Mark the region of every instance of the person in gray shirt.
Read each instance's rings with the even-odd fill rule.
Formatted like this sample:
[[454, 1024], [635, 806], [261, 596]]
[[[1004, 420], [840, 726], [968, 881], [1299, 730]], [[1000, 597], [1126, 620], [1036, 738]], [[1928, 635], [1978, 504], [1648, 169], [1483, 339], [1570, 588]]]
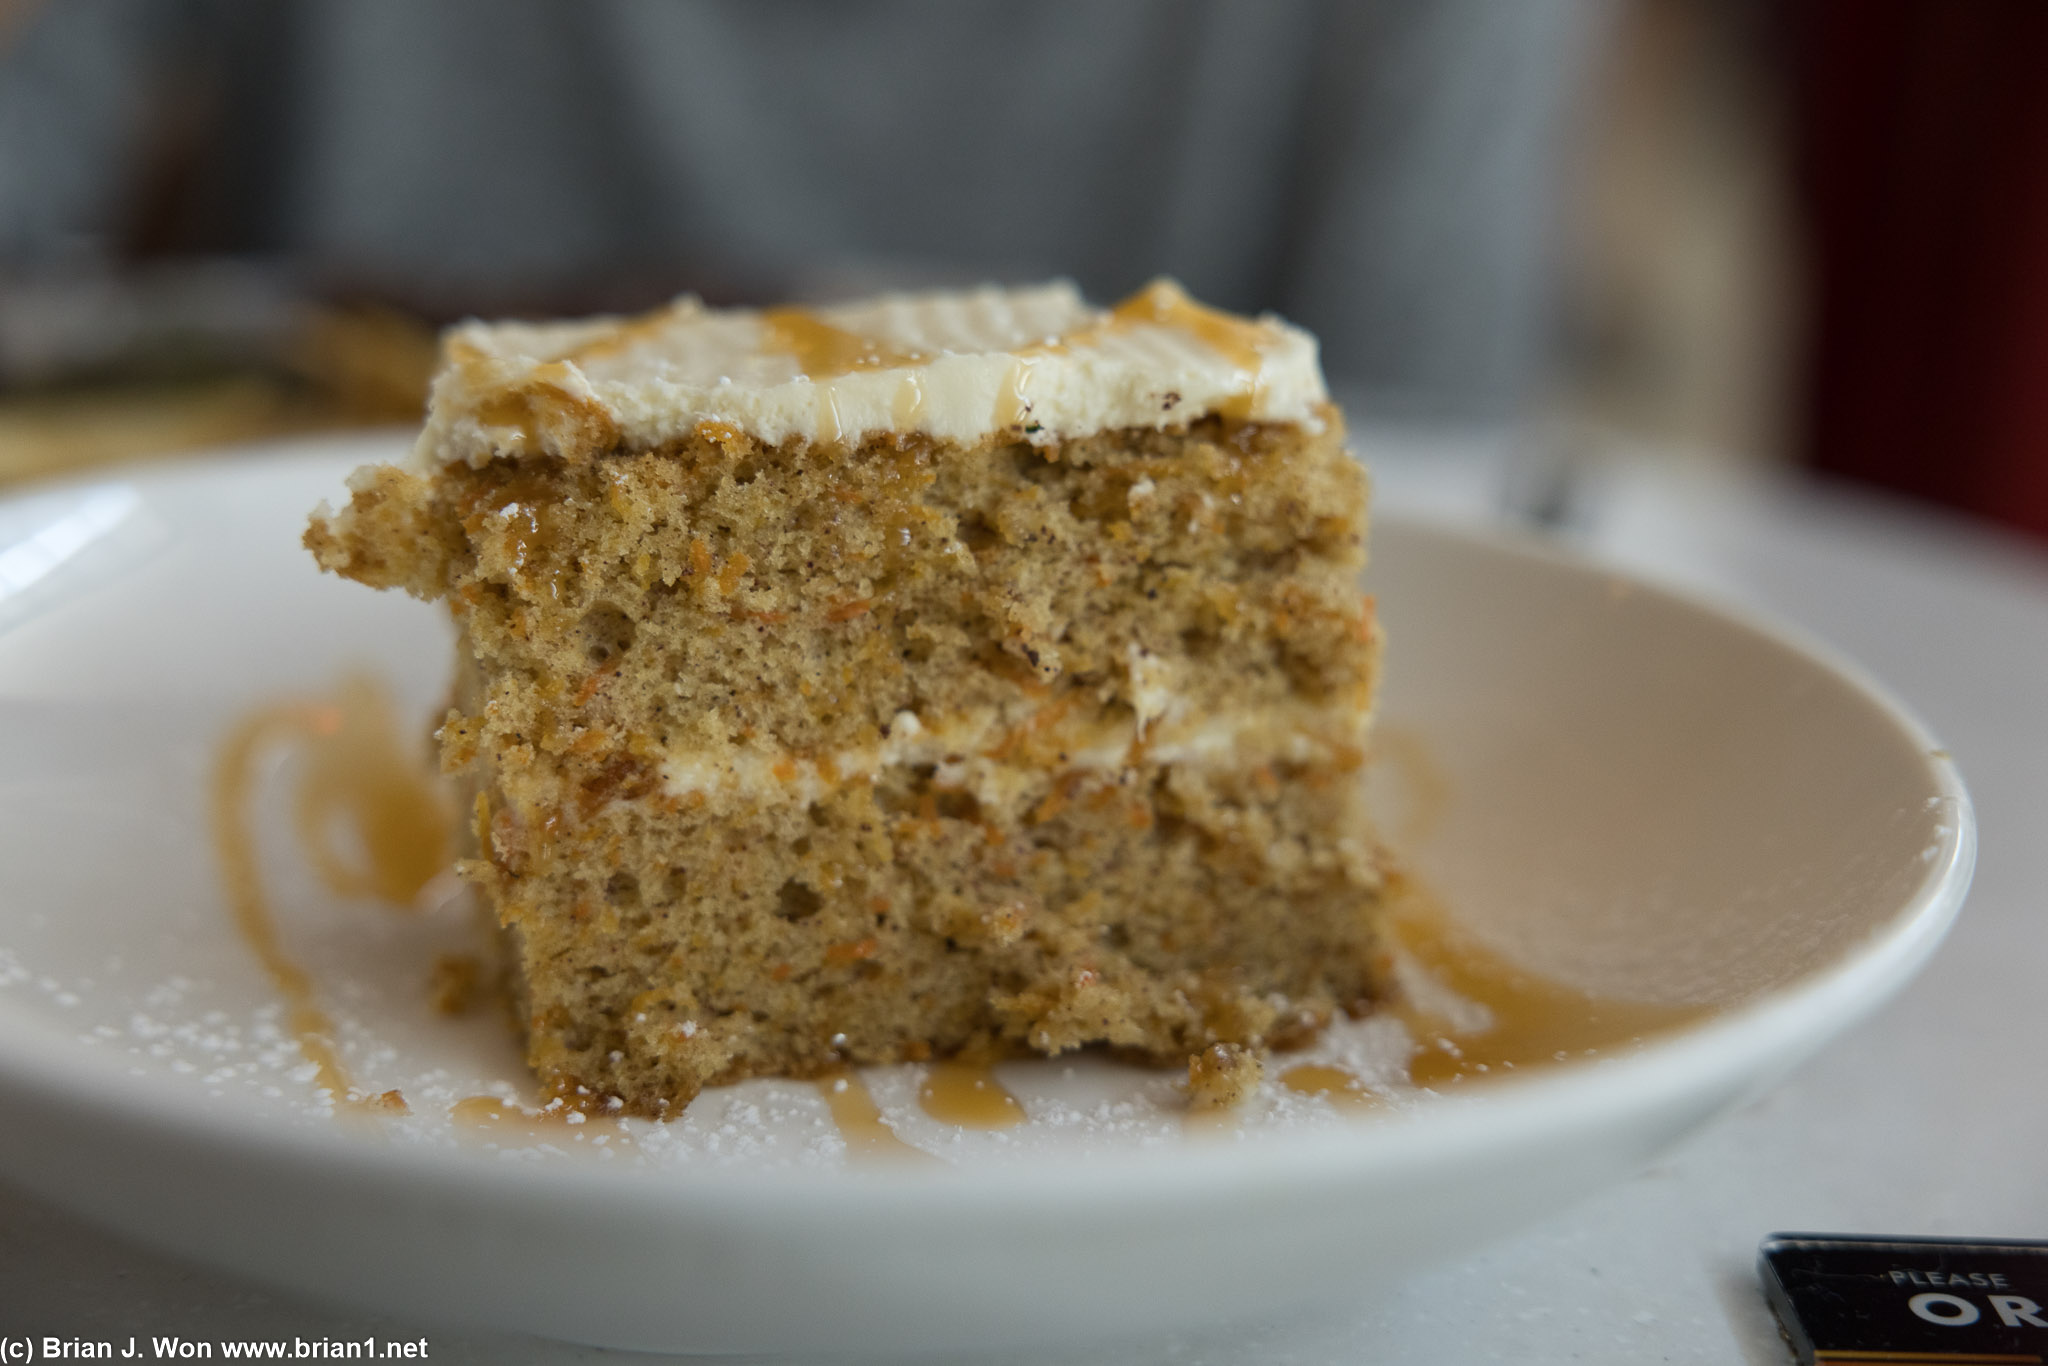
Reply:
[[1117, 297], [1162, 272], [1226, 308], [1278, 310], [1321, 335], [1332, 380], [1379, 415], [1489, 421], [1513, 414], [1539, 377], [1548, 339], [1548, 246], [1567, 153], [1571, 105], [1601, 23], [1598, 0], [768, 0], [746, 4], [699, 0], [61, 0], [17, 17], [0, 58], [0, 259], [16, 270], [70, 251], [262, 254], [328, 278], [374, 280], [458, 300], [573, 296], [576, 281], [641, 273], [736, 298], [821, 297], [890, 286], [1073, 277], [1095, 298]]

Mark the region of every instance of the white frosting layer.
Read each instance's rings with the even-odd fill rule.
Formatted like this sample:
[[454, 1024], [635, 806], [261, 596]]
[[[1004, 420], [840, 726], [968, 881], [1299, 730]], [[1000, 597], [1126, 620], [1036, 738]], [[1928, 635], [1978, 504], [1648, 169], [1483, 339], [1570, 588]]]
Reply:
[[464, 325], [452, 330], [416, 456], [422, 466], [546, 454], [576, 458], [615, 443], [641, 449], [696, 432], [709, 424], [770, 443], [854, 441], [884, 431], [915, 432], [965, 444], [1004, 434], [1040, 444], [1118, 427], [1170, 427], [1217, 411], [1237, 418], [1314, 424], [1327, 397], [1313, 336], [1272, 316], [1252, 321], [1195, 305], [1172, 282], [1160, 281], [1113, 310], [1093, 309], [1068, 282], [1023, 289], [894, 296], [812, 310], [713, 310], [688, 297], [645, 318]]

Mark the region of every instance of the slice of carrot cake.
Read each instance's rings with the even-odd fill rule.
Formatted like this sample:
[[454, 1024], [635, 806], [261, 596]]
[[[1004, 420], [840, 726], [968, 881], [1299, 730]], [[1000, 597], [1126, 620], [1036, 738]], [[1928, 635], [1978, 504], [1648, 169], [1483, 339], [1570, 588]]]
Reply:
[[1369, 996], [1377, 874], [1357, 785], [1380, 636], [1360, 589], [1367, 489], [1326, 395], [1312, 337], [1282, 322], [1217, 313], [1161, 281], [1111, 311], [1089, 307], [1070, 286], [895, 297], [813, 310], [713, 311], [688, 298], [644, 318], [454, 328], [412, 461], [358, 470], [347, 508], [316, 512], [305, 543], [328, 571], [448, 603], [459, 631], [453, 707], [439, 733], [445, 768], [467, 786], [475, 844], [464, 866], [511, 939], [534, 1069], [557, 1095], [669, 1114], [704, 1086], [762, 1074], [813, 1075], [843, 1063], [1048, 1053], [1094, 1045], [1176, 1066], [1216, 1042], [1258, 1047], [1300, 1040]]

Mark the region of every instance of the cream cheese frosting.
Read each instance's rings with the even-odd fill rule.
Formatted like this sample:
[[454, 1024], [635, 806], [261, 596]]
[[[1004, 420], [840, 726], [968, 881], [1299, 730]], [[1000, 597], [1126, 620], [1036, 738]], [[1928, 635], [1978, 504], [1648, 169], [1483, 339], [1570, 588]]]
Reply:
[[712, 310], [689, 296], [646, 316], [549, 323], [468, 323], [451, 330], [414, 460], [421, 467], [538, 456], [583, 459], [615, 447], [645, 449], [693, 434], [746, 436], [765, 442], [851, 443], [881, 432], [917, 433], [964, 444], [1003, 438], [1046, 444], [1107, 429], [1175, 426], [1211, 414], [1258, 421], [1316, 424], [1327, 397], [1313, 336], [1275, 317], [1248, 319], [1197, 305], [1173, 282], [1161, 279], [1111, 310], [1092, 307], [1066, 281], [1028, 288], [898, 295], [810, 310]]
[[992, 708], [936, 721], [900, 711], [876, 744], [813, 758], [756, 746], [727, 744], [677, 747], [659, 765], [664, 789], [673, 796], [744, 797], [752, 800], [814, 803], [843, 782], [873, 779], [888, 767], [933, 764], [938, 786], [968, 791], [991, 809], [1006, 810], [1049, 775], [1067, 771], [1117, 771], [1140, 762], [1230, 770], [1261, 762], [1324, 763], [1359, 754], [1366, 734], [1362, 718], [1334, 724], [1312, 707], [1291, 703], [1238, 709], [1225, 714], [1154, 725], [1148, 741], [1136, 716], [1060, 724], [1036, 734], [1029, 754], [1005, 754], [1004, 734], [1036, 730], [1032, 716], [1006, 719]]

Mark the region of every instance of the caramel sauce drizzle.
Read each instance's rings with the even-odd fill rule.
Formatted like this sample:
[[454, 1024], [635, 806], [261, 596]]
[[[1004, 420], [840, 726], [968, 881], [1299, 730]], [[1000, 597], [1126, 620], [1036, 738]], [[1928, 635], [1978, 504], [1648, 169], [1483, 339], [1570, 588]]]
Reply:
[[462, 1098], [449, 1107], [450, 1116], [460, 1122], [480, 1127], [497, 1125], [513, 1119], [523, 1120], [527, 1117], [524, 1111], [495, 1097], [483, 1095]]
[[[238, 721], [221, 747], [210, 789], [211, 823], [232, 922], [285, 1001], [288, 1024], [304, 1057], [316, 1067], [315, 1086], [328, 1092], [339, 1109], [375, 1113], [404, 1112], [405, 1102], [396, 1090], [368, 1096], [355, 1088], [337, 1051], [334, 1022], [318, 1006], [312, 977], [284, 950], [262, 881], [254, 834], [247, 819], [262, 755], [281, 742], [298, 741], [306, 758], [295, 805], [297, 829], [316, 872], [331, 889], [344, 896], [372, 896], [409, 909], [427, 882], [449, 864], [450, 818], [430, 775], [401, 746], [390, 704], [372, 682], [350, 680], [334, 703], [289, 703], [263, 708]], [[360, 838], [365, 864], [352, 867], [328, 843], [338, 818], [346, 818]]]
[[[1271, 324], [1244, 319], [1194, 302], [1175, 283], [1161, 278], [1119, 303], [1100, 319], [1063, 335], [1020, 346], [997, 398], [993, 421], [999, 428], [1017, 425], [1030, 409], [1025, 392], [1036, 357], [1068, 353], [1103, 338], [1141, 326], [1165, 327], [1188, 333], [1246, 375], [1245, 389], [1218, 409], [1227, 417], [1248, 417], [1261, 396], [1265, 349], [1276, 336]], [[911, 366], [930, 359], [928, 354], [843, 329], [804, 309], [782, 308], [761, 315], [766, 347], [792, 355], [804, 376], [821, 380], [857, 371]], [[913, 376], [897, 394], [892, 413], [898, 425], [909, 426], [923, 407], [924, 393]], [[836, 410], [820, 416], [827, 439], [835, 439], [841, 425]]]
[[899, 385], [892, 404], [892, 419], [899, 428], [911, 428], [923, 411], [925, 401], [923, 386], [915, 374], [905, 376]]
[[[296, 807], [298, 833], [317, 873], [332, 890], [347, 897], [374, 897], [399, 907], [411, 907], [425, 885], [451, 864], [451, 820], [444, 794], [417, 754], [417, 746], [401, 742], [390, 704], [376, 686], [359, 677], [344, 684], [337, 703], [317, 708], [316, 729], [306, 748]], [[339, 816], [354, 827], [367, 858], [365, 867], [351, 867], [328, 843]]]
[[[1007, 373], [998, 394], [993, 416], [993, 424], [999, 428], [1008, 428], [1020, 424], [1030, 408], [1024, 390], [1033, 371], [1033, 362], [1029, 354], [1020, 354]], [[1041, 344], [1042, 348], [1051, 349], [1059, 344], [1050, 342]]]
[[1020, 348], [998, 398], [993, 420], [998, 427], [1016, 426], [1030, 407], [1023, 391], [1030, 378], [1033, 356], [1066, 354], [1115, 334], [1148, 325], [1184, 331], [1215, 352], [1245, 375], [1244, 389], [1217, 407], [1219, 415], [1240, 420], [1248, 417], [1262, 396], [1265, 349], [1277, 335], [1270, 324], [1246, 319], [1196, 303], [1175, 282], [1160, 278], [1112, 307], [1104, 318], [1064, 335]]
[[[1378, 1006], [1404, 1023], [1416, 1047], [1408, 1063], [1408, 1084], [1434, 1091], [1508, 1074], [1524, 1068], [1574, 1060], [1627, 1048], [1706, 1016], [1713, 1006], [1652, 1003], [1602, 997], [1523, 969], [1455, 923], [1440, 902], [1410, 876], [1389, 873], [1385, 930], [1393, 951], [1447, 993], [1486, 1009], [1487, 1024], [1463, 1030], [1397, 988]], [[1281, 1074], [1281, 1084], [1296, 1093], [1320, 1096], [1347, 1107], [1370, 1107], [1384, 1100], [1347, 1068], [1303, 1063]]]
[[1027, 1116], [1021, 1103], [998, 1081], [989, 1065], [958, 1062], [932, 1063], [920, 1089], [920, 1103], [927, 1115], [936, 1120], [964, 1127], [991, 1130], [1011, 1127], [1023, 1122]]
[[781, 308], [766, 311], [761, 317], [766, 347], [792, 355], [804, 375], [813, 379], [829, 378], [857, 371], [902, 367], [928, 359], [924, 353], [899, 347], [878, 338], [857, 334], [838, 327], [806, 309]]
[[1626, 1048], [1709, 1015], [1713, 1006], [1629, 1001], [1603, 997], [1525, 970], [1456, 924], [1438, 901], [1408, 876], [1390, 874], [1387, 932], [1397, 949], [1434, 981], [1456, 995], [1486, 1007], [1492, 1022], [1483, 1029], [1460, 1033], [1415, 1002], [1398, 995], [1390, 1005], [1420, 1045], [1408, 1064], [1411, 1083], [1433, 1089], [1538, 1064], [1560, 1062]]
[[564, 355], [561, 359], [573, 363], [580, 363], [617, 354], [657, 334], [677, 318], [697, 311], [701, 306], [695, 297], [687, 295], [668, 304], [625, 320], [610, 330]]
[[1284, 1087], [1297, 1093], [1325, 1098], [1336, 1104], [1351, 1107], [1369, 1107], [1380, 1103], [1380, 1098], [1366, 1088], [1356, 1075], [1339, 1066], [1320, 1064], [1302, 1064], [1289, 1069], [1279, 1078]]
[[821, 1077], [817, 1083], [818, 1091], [827, 1104], [833, 1121], [848, 1146], [850, 1160], [857, 1163], [880, 1162], [930, 1162], [930, 1155], [903, 1141], [884, 1123], [880, 1110], [858, 1074], [850, 1068], [840, 1068]]
[[1089, 333], [1125, 330], [1138, 325], [1154, 325], [1188, 332], [1241, 370], [1256, 372], [1263, 366], [1265, 348], [1275, 334], [1270, 324], [1245, 319], [1194, 302], [1175, 283], [1161, 278], [1111, 308], [1107, 322], [1066, 341], [1070, 347]]

